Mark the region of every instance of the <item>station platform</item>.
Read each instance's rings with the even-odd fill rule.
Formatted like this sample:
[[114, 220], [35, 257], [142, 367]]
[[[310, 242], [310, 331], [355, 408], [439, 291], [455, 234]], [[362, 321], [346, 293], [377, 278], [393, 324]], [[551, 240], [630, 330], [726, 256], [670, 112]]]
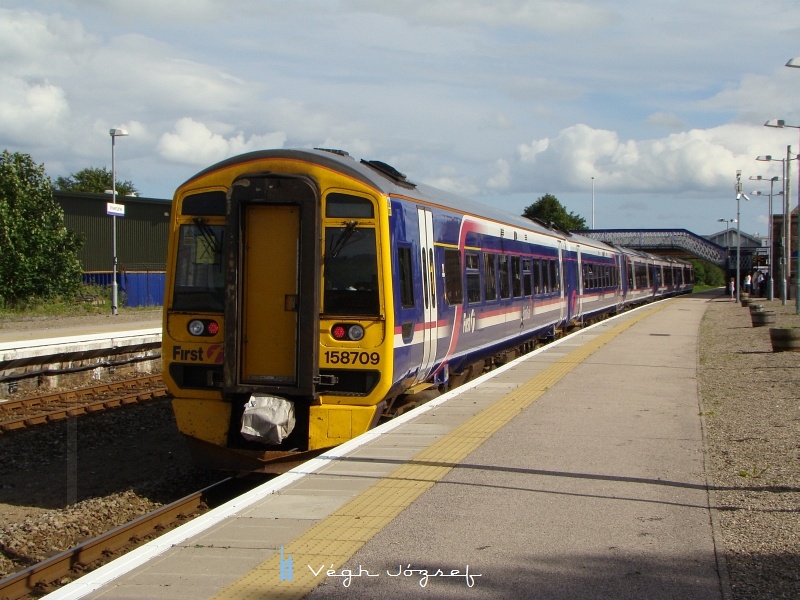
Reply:
[[122, 322], [110, 318], [106, 323], [90, 322], [82, 322], [78, 319], [64, 319], [71, 324], [54, 326], [49, 322], [47, 327], [27, 329], [0, 329], [0, 372], [34, 364], [47, 364], [54, 360], [66, 359], [70, 360], [145, 350], [160, 347], [162, 328], [160, 319], [154, 319], [148, 315], [146, 319]]
[[50, 594], [48, 599], [309, 598], [588, 598], [709, 599], [730, 597], [722, 550], [717, 543], [713, 497], [707, 472], [696, 375], [699, 327], [708, 299], [685, 296], [643, 307], [587, 328], [514, 361], [273, 480]]

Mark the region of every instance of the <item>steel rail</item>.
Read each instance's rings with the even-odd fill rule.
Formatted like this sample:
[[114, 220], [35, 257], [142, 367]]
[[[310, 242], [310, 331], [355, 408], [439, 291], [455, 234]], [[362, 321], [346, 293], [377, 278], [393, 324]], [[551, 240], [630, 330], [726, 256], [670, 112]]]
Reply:
[[[24, 411], [28, 414], [0, 421], [0, 434], [15, 431], [29, 427], [91, 413], [95, 413], [122, 406], [166, 397], [168, 394], [159, 374], [129, 380], [98, 385], [25, 399], [8, 401], [0, 404], [0, 418], [5, 414]], [[118, 395], [133, 387], [146, 387], [153, 386], [151, 390], [136, 391], [126, 394]], [[103, 398], [86, 402], [85, 397], [97, 396], [105, 393]], [[58, 405], [57, 408], [48, 409], [47, 405]]]
[[0, 598], [7, 600], [17, 600], [33, 593], [53, 592], [53, 583], [71, 575], [79, 577], [81, 573], [90, 571], [114, 558], [114, 554], [127, 547], [133, 547], [152, 537], [157, 537], [163, 531], [188, 519], [206, 508], [208, 496], [212, 493], [219, 493], [219, 489], [235, 479], [228, 478], [223, 480], [118, 527], [36, 564], [8, 576], [0, 581]]

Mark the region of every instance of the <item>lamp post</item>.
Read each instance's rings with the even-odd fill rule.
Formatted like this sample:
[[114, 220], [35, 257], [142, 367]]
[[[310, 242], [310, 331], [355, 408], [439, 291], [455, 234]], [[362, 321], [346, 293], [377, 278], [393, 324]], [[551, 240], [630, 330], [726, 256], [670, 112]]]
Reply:
[[[118, 296], [117, 269], [116, 214], [112, 214], [112, 303], [112, 315], [118, 315]], [[117, 200], [116, 191], [115, 160], [115, 141], [116, 137], [127, 136], [128, 132], [124, 129], [112, 128], [109, 131], [111, 138], [112, 162], [111, 160], [112, 184], [112, 201], [115, 205]]]
[[725, 219], [721, 218], [717, 220], [719, 221], [717, 222], [725, 222], [726, 224], [726, 237], [725, 235], [726, 246], [730, 245], [729, 244], [728, 236], [729, 224], [738, 221], [735, 219]]
[[[773, 188], [775, 182], [780, 181], [780, 177], [775, 176], [765, 180], [762, 176], [751, 176], [749, 180], [764, 181], [770, 181], [770, 187], [768, 209], [768, 256], [769, 266], [767, 274], [767, 290], [768, 300], [772, 301], [774, 298], [773, 273], [773, 223], [772, 219], [773, 209], [773, 196], [778, 195], [784, 195], [782, 190], [775, 194]], [[763, 195], [762, 191], [753, 191], [752, 195]]]
[[[788, 161], [798, 157], [791, 158], [791, 145], [787, 149], [787, 161], [785, 211], [784, 218], [789, 222], [786, 226], [787, 260], [787, 271], [788, 279], [791, 280], [791, 212], [790, 207], [791, 199], [789, 191], [788, 173], [789, 165]], [[800, 254], [799, 252], [795, 275], [795, 298], [796, 314], [800, 315]], [[794, 128], [800, 130], [800, 125], [791, 125], [787, 123], [782, 119], [771, 119], [766, 122], [764, 126], [780, 128]], [[800, 167], [798, 170], [798, 207], [800, 207]], [[785, 65], [792, 67], [800, 67], [800, 63], [794, 64], [798, 59], [792, 59]], [[800, 216], [800, 208], [798, 208], [798, 213]]]
[[730, 252], [729, 254], [730, 242], [728, 233], [729, 231], [729, 224], [732, 223], [737, 222], [737, 219], [726, 219], [720, 218], [717, 222], [725, 222], [726, 224], [725, 242], [726, 248], [726, 265], [727, 269], [730, 269]]
[[592, 175], [591, 179], [592, 185], [592, 212], [591, 227], [593, 231], [595, 228], [595, 196], [594, 179], [595, 179]]
[[730, 271], [730, 253], [729, 249], [731, 245], [729, 238], [729, 227], [730, 223], [737, 222], [737, 219], [727, 219], [721, 218], [717, 221], [726, 223], [725, 241], [726, 253], [726, 276]]
[[742, 197], [746, 200], [749, 200], [748, 196], [742, 192], [741, 174], [741, 170], [736, 170], [736, 182], [735, 186], [737, 205], [737, 216], [736, 220], [737, 226], [736, 230], [737, 234], [736, 270], [736, 301], [740, 303], [741, 297], [741, 268], [740, 264], [741, 254], [740, 221], [740, 201]]
[[789, 221], [791, 214], [789, 209], [790, 199], [790, 161], [793, 160], [791, 156], [791, 146], [787, 146], [787, 158], [783, 159], [779, 159], [775, 158], [770, 155], [761, 155], [756, 158], [757, 161], [774, 161], [782, 163], [784, 205], [783, 210], [782, 245], [783, 252], [780, 258], [781, 295], [781, 299], [783, 306], [787, 304], [788, 291], [787, 270], [790, 266], [790, 249], [789, 236], [790, 232]]

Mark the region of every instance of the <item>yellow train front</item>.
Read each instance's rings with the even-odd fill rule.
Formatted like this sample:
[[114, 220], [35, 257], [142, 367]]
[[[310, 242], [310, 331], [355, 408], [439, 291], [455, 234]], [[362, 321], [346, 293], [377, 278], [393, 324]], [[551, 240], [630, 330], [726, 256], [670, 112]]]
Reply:
[[195, 456], [209, 468], [282, 472], [320, 450], [342, 443], [373, 427], [380, 417], [391, 386], [393, 336], [391, 274], [388, 245], [388, 196], [368, 173], [385, 165], [364, 165], [334, 151], [271, 150], [247, 154], [223, 161], [197, 174], [177, 190], [173, 201], [172, 230], [168, 252], [163, 341], [164, 378], [171, 393], [178, 428], [186, 435]]

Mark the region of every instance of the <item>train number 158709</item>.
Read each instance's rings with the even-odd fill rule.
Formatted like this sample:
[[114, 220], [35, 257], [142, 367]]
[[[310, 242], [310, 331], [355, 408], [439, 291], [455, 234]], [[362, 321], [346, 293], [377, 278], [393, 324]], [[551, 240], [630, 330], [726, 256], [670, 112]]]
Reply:
[[358, 365], [378, 365], [380, 361], [380, 356], [378, 352], [349, 351], [345, 350], [340, 351], [336, 350], [324, 352], [325, 362], [329, 364]]

